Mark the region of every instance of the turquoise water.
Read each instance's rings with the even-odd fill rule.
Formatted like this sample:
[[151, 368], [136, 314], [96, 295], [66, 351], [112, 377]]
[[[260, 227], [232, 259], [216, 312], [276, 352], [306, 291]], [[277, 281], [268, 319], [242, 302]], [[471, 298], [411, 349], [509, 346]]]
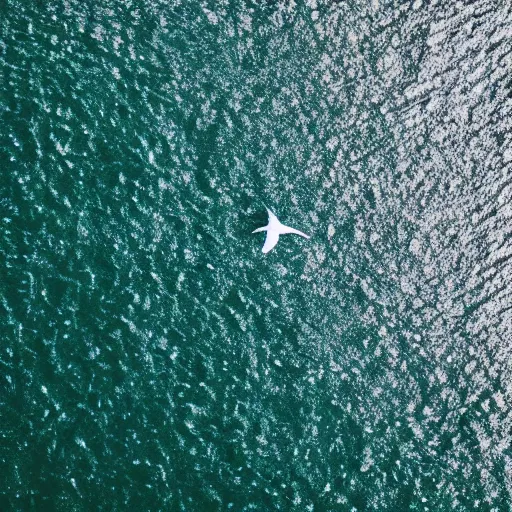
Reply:
[[[512, 197], [511, 100], [512, 11], [507, 2], [324, 2], [178, 1], [30, 2], [6, 0], [0, 5], [2, 177], [1, 181], [0, 510], [367, 511], [506, 511], [512, 508], [512, 416], [511, 201]], [[308, 240], [287, 234], [270, 254], [261, 254], [264, 235], [250, 232], [266, 223], [266, 204], [286, 223], [313, 236]]]

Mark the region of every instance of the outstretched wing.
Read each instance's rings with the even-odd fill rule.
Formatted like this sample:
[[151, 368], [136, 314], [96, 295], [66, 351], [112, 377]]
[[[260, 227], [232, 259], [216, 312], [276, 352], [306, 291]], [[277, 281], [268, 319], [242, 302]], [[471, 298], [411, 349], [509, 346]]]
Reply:
[[262, 251], [263, 253], [267, 253], [272, 249], [274, 248], [277, 243], [279, 239], [279, 234], [275, 231], [267, 231], [267, 234], [264, 246], [263, 245]]
[[296, 234], [305, 238], [309, 240], [310, 236], [300, 231], [290, 227], [282, 225], [281, 232], [283, 234]]
[[269, 225], [272, 221], [277, 220], [278, 220], [275, 214], [267, 207], [266, 206], [267, 213], [268, 211]]

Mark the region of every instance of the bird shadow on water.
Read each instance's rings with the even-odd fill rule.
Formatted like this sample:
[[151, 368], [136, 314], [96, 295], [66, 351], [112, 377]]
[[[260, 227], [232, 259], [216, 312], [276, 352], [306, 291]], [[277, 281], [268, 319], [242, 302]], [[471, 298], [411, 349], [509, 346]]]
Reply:
[[261, 208], [252, 213], [245, 215], [244, 220], [243, 226], [244, 232], [249, 231], [250, 234], [254, 229], [268, 225], [268, 215], [264, 208]]
[[245, 209], [238, 212], [235, 219], [231, 220], [227, 227], [230, 231], [229, 244], [237, 257], [250, 258], [255, 255], [257, 251], [260, 251], [265, 239], [265, 233], [252, 234], [254, 230], [260, 227], [266, 226], [268, 222], [267, 212], [263, 209], [255, 211], [251, 209]]

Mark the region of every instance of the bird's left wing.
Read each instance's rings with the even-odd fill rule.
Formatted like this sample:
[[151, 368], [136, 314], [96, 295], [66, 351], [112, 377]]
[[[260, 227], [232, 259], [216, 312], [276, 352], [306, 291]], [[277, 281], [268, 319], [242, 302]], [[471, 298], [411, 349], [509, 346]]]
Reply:
[[262, 251], [263, 253], [267, 253], [272, 249], [274, 248], [277, 243], [279, 239], [279, 234], [275, 231], [267, 231], [267, 234], [264, 246], [263, 245]]

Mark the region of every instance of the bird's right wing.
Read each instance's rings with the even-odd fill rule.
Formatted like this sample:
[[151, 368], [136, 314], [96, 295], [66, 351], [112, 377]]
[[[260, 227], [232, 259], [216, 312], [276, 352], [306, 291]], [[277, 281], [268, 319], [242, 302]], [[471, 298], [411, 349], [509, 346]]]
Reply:
[[300, 231], [290, 227], [282, 225], [282, 233], [285, 234], [296, 234], [305, 238], [309, 240], [310, 236]]
[[267, 253], [272, 249], [274, 248], [277, 243], [279, 239], [279, 234], [275, 231], [267, 231], [267, 234], [264, 246], [263, 245], [262, 251], [263, 253]]

